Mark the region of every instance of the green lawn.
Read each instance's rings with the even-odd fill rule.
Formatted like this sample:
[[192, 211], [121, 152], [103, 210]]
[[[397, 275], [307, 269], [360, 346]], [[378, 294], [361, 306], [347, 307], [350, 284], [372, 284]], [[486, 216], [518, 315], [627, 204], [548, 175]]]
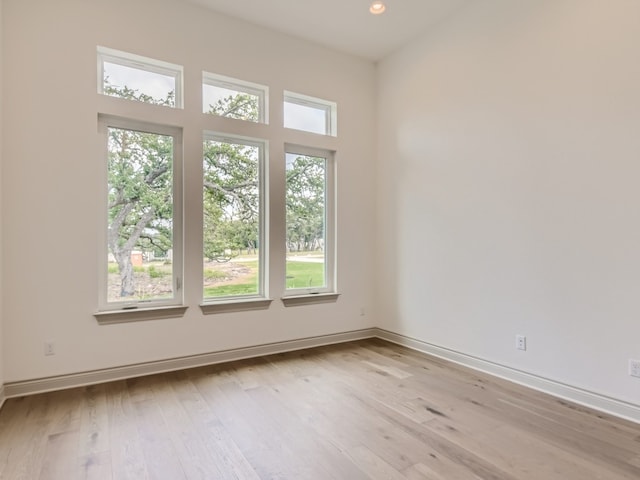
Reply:
[[[286, 282], [286, 288], [304, 288], [315, 287], [324, 285], [324, 264], [320, 263], [288, 261], [286, 273], [287, 277]], [[248, 295], [257, 293], [258, 283], [258, 266], [257, 261], [250, 261], [246, 262], [237, 262], [243, 265], [250, 267], [252, 273], [242, 278], [242, 282], [238, 283], [223, 284], [215, 287], [208, 287], [204, 289], [204, 297], [207, 298], [240, 295]]]
[[287, 261], [286, 266], [286, 288], [301, 288], [320, 287], [324, 286], [324, 263], [307, 262], [291, 261]]
[[240, 295], [249, 295], [257, 293], [257, 281], [252, 283], [232, 284], [226, 285], [222, 285], [215, 287], [208, 287], [204, 289], [204, 298], [229, 296]]

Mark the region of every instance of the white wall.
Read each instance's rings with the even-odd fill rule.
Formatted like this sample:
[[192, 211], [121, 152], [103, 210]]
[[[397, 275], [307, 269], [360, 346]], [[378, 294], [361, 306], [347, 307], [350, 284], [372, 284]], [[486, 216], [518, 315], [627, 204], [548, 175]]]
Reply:
[[2, 187], [3, 153], [3, 114], [4, 110], [3, 97], [3, 18], [3, 0], [0, 0], [0, 406], [3, 402], [2, 393], [4, 381], [4, 349], [3, 326], [3, 310], [2, 306], [3, 298], [2, 263], [3, 256], [2, 239], [2, 217], [2, 207], [3, 191]]
[[[626, 0], [533, 0], [528, 1], [490, 0], [473, 3], [451, 21], [382, 62], [379, 67], [379, 258], [385, 262], [378, 272], [379, 326], [417, 339], [638, 405], [640, 396], [640, 380], [628, 377], [628, 358], [640, 358], [640, 96], [640, 3]], [[528, 351], [520, 352], [513, 347], [516, 333], [528, 336]]]
[[[24, 380], [360, 329], [375, 325], [372, 315], [360, 316], [360, 308], [372, 306], [374, 246], [368, 241], [374, 234], [375, 173], [371, 167], [375, 152], [375, 66], [370, 62], [305, 43], [216, 14], [184, 2], [165, 0], [90, 2], [83, 0], [5, 0], [5, 88], [10, 93], [5, 99], [4, 242], [5, 382]], [[185, 281], [193, 285], [186, 298], [189, 308], [184, 318], [99, 326], [93, 316], [97, 306], [98, 283], [97, 266], [102, 257], [97, 247], [102, 219], [98, 195], [101, 164], [97, 132], [97, 107], [105, 103], [96, 92], [96, 44], [184, 65], [186, 92], [199, 92], [202, 69], [268, 85], [272, 93], [271, 126], [254, 128], [270, 139], [273, 174], [284, 173], [283, 142], [301, 142], [323, 147], [324, 138], [285, 131], [282, 126], [281, 97], [285, 89], [338, 102], [338, 150], [338, 290], [342, 294], [337, 303], [285, 308], [279, 300], [283, 287], [271, 284], [271, 296], [276, 299], [269, 310], [204, 316], [198, 307], [200, 274], [196, 267], [187, 271]], [[184, 141], [197, 140], [186, 150], [187, 209], [197, 209], [202, 121], [194, 122], [185, 116]], [[193, 256], [199, 241], [192, 225], [187, 225], [187, 264], [194, 266], [202, 262]], [[274, 203], [272, 211], [276, 224], [271, 237], [282, 239], [282, 215]], [[54, 339], [58, 354], [48, 357], [43, 356], [43, 341]], [[274, 265], [283, 264], [284, 248], [275, 245], [270, 257]], [[200, 109], [198, 95], [186, 99], [186, 109]]]

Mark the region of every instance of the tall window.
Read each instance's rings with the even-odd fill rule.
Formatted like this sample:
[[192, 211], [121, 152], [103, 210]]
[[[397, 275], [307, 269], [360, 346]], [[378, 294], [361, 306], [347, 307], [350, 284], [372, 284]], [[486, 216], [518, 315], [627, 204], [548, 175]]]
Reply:
[[126, 305], [149, 304], [161, 305], [179, 303], [181, 299], [182, 238], [181, 233], [181, 153], [182, 147], [181, 132], [177, 129], [107, 117], [100, 117], [100, 128], [105, 140], [107, 180], [106, 203], [106, 235], [107, 255], [102, 266], [105, 279], [101, 302], [103, 308], [121, 308]]
[[286, 246], [287, 250], [286, 265], [286, 287], [289, 294], [296, 294], [330, 292], [334, 289], [334, 251], [333, 174], [333, 156], [330, 152], [300, 147], [288, 146], [286, 152]]
[[248, 139], [206, 134], [203, 145], [203, 244], [204, 260], [203, 297], [206, 302], [228, 297], [264, 297], [264, 240], [262, 188], [265, 143]]
[[[281, 139], [294, 132], [268, 126], [268, 86], [202, 71], [202, 105], [183, 102], [183, 66], [99, 46], [97, 50], [99, 103], [110, 112], [97, 114], [104, 155], [103, 203], [104, 224], [100, 257], [99, 317], [114, 321], [178, 314], [185, 309], [183, 288], [201, 290], [203, 313], [262, 307], [269, 304], [267, 274], [269, 226], [267, 214], [270, 194], [286, 197], [286, 210], [273, 218], [286, 217], [286, 274], [277, 283], [293, 303], [305, 303], [301, 296], [319, 293], [335, 293], [335, 247], [334, 156], [331, 151], [285, 144], [285, 189], [267, 190], [269, 140], [244, 137], [244, 132], [255, 131], [267, 138], [272, 134]], [[284, 92], [284, 127], [325, 136], [336, 136], [336, 103], [292, 92]], [[202, 175], [196, 188], [202, 193], [202, 233], [195, 229], [200, 220], [191, 218], [199, 208], [183, 209], [183, 124], [215, 128], [217, 132], [204, 131], [189, 149], [202, 146]], [[202, 282], [182, 287], [183, 265], [202, 264]], [[186, 234], [195, 234], [202, 243], [202, 259], [196, 251], [184, 252], [183, 227], [185, 220], [190, 226]], [[302, 135], [307, 138], [333, 144], [331, 140]], [[139, 314], [125, 311], [142, 307]], [[187, 92], [192, 98], [201, 92]], [[156, 124], [161, 117], [166, 125]], [[282, 177], [273, 183], [282, 185]], [[197, 168], [190, 162], [187, 168]]]

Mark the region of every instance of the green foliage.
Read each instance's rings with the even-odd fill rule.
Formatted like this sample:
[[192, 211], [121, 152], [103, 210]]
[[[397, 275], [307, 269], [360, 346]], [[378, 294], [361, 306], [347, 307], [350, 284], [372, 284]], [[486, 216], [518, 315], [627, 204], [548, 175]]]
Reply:
[[[116, 259], [121, 277], [121, 286], [120, 297], [131, 297], [137, 293], [131, 263], [131, 252], [136, 249], [163, 257], [173, 246], [173, 140], [171, 136], [121, 128], [109, 127], [108, 132], [108, 241], [109, 249]], [[173, 105], [175, 100], [172, 92], [166, 98], [159, 101], [126, 86], [120, 87], [110, 85], [107, 80], [104, 93], [122, 98], [163, 105]]]
[[210, 106], [208, 113], [231, 118], [256, 122], [259, 120], [259, 105], [257, 96], [241, 93], [228, 96], [219, 100], [214, 104]]
[[286, 181], [287, 188], [286, 195], [287, 245], [289, 251], [308, 251], [322, 249], [324, 245], [325, 199], [325, 158], [305, 156], [300, 155], [287, 162]]
[[161, 269], [157, 269], [154, 265], [150, 265], [147, 270], [147, 272], [150, 278], [161, 278], [167, 275], [169, 273]]
[[258, 248], [259, 228], [259, 193], [258, 189], [259, 177], [259, 151], [257, 147], [209, 140], [204, 143], [203, 167], [204, 177], [203, 210], [204, 256], [210, 260], [227, 261], [239, 254], [241, 250], [254, 250]]
[[[109, 249], [116, 259], [121, 277], [121, 297], [134, 296], [138, 287], [134, 283], [130, 256], [133, 250], [151, 253], [158, 257], [166, 257], [173, 244], [173, 140], [171, 136], [119, 128], [108, 128], [108, 192], [109, 212], [108, 239]], [[203, 146], [203, 245], [205, 258], [226, 263], [243, 252], [254, 253], [259, 249], [259, 225], [260, 203], [259, 180], [259, 147], [237, 143], [207, 140]], [[324, 248], [325, 170], [324, 159], [299, 155], [293, 160], [287, 159], [286, 181], [287, 227], [287, 246], [289, 250], [315, 250]], [[209, 109], [212, 114], [253, 121], [258, 121], [258, 97], [236, 93], [218, 101]], [[164, 99], [156, 99], [131, 88], [110, 85], [107, 80], [104, 90], [106, 94], [137, 101], [169, 106], [176, 105], [173, 92]], [[256, 274], [243, 285], [226, 286], [221, 290], [210, 290], [212, 296], [257, 292], [257, 267]], [[295, 275], [305, 286], [324, 279], [315, 271], [306, 275]], [[147, 272], [153, 279], [170, 273], [154, 267]], [[115, 273], [112, 265], [108, 271]]]
[[121, 87], [111, 84], [108, 77], [104, 81], [105, 85], [103, 91], [106, 95], [157, 105], [175, 107], [175, 92], [169, 92], [166, 98], [155, 98], [147, 94], [142, 93], [136, 89], [132, 89], [126, 85]]
[[171, 247], [172, 197], [173, 139], [169, 136], [116, 128], [109, 128], [109, 155], [108, 159], [109, 185], [109, 212], [110, 228], [117, 228], [117, 246], [132, 244], [148, 252], [152, 247], [164, 254]]

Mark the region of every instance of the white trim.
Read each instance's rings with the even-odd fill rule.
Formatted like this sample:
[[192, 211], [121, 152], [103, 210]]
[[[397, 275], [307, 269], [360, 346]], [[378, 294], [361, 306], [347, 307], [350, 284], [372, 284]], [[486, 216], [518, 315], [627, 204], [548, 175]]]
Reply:
[[606, 413], [640, 424], [640, 406], [626, 402], [559, 382], [485, 360], [396, 333], [382, 329], [376, 328], [375, 337], [430, 355], [501, 378], [526, 387], [539, 391]]
[[7, 398], [5, 395], [5, 386], [1, 384], [0, 385], [0, 409], [1, 409], [5, 402]]
[[257, 357], [365, 339], [375, 337], [376, 330], [374, 328], [266, 344], [178, 358], [85, 372], [23, 381], [6, 383], [4, 387], [6, 398], [9, 398], [102, 383], [112, 381], [149, 375]]

